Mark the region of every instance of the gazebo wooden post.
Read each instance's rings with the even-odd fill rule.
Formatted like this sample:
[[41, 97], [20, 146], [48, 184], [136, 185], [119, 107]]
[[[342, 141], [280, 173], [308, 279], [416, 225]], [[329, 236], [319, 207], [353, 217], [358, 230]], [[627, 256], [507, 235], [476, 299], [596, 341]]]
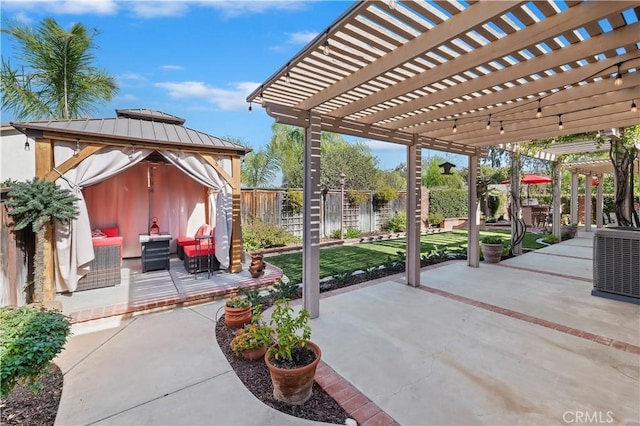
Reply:
[[309, 115], [309, 126], [304, 133], [304, 179], [303, 194], [304, 200], [303, 223], [303, 306], [309, 313], [311, 318], [317, 318], [319, 314], [320, 287], [319, 282], [320, 246], [320, 201], [321, 197], [320, 184], [321, 138], [321, 117], [312, 110]]
[[242, 268], [241, 260], [242, 246], [241, 205], [241, 161], [240, 157], [232, 156], [232, 228], [230, 249], [229, 270], [230, 272], [235, 273], [240, 272]]
[[585, 231], [591, 232], [592, 220], [592, 175], [587, 173], [585, 184]]
[[479, 243], [479, 228], [480, 208], [477, 193], [477, 183], [479, 164], [479, 155], [477, 151], [476, 154], [468, 156], [468, 219], [467, 224], [468, 236], [467, 265], [471, 267], [478, 267], [480, 258]]
[[[43, 243], [44, 251], [44, 263], [43, 302], [52, 301], [55, 297], [54, 260], [54, 250], [53, 225], [50, 223], [45, 224], [46, 229], [45, 240]], [[35, 138], [35, 159], [36, 177], [43, 179], [51, 172], [54, 167], [53, 146], [51, 139]], [[40, 242], [36, 242], [38, 245]]]
[[578, 184], [579, 176], [576, 170], [571, 171], [571, 188], [570, 209], [571, 223], [578, 223]]
[[554, 161], [552, 165], [553, 193], [552, 214], [552, 231], [555, 236], [559, 238], [561, 237], [561, 170], [559, 161]]
[[603, 207], [604, 209], [603, 202], [603, 177], [602, 173], [597, 175], [598, 183], [597, 187], [596, 204], [596, 228], [603, 228], [603, 212], [604, 214]]
[[413, 145], [407, 146], [407, 164], [408, 168], [407, 185], [407, 233], [406, 250], [407, 254], [406, 259], [406, 284], [416, 287], [420, 285], [420, 248], [421, 194], [421, 144], [418, 139], [414, 134], [413, 141]]

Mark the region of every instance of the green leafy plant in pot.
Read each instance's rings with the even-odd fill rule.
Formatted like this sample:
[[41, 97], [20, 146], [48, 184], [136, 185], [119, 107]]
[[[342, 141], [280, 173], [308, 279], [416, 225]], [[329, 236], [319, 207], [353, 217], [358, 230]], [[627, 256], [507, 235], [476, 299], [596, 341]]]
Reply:
[[503, 252], [504, 246], [502, 236], [490, 235], [481, 238], [480, 243], [483, 255], [485, 262], [490, 263], [499, 263], [501, 259]]
[[230, 344], [232, 350], [238, 355], [249, 360], [256, 360], [264, 356], [268, 348], [272, 343], [272, 335], [273, 331], [269, 325], [265, 324], [262, 320], [261, 305], [255, 305], [253, 309], [252, 323], [246, 325], [237, 331], [236, 335]]
[[251, 322], [252, 316], [251, 302], [247, 299], [234, 296], [225, 303], [224, 311], [225, 313], [225, 323], [228, 327], [239, 328]]
[[316, 369], [321, 357], [321, 350], [317, 345], [310, 341], [311, 329], [308, 323], [310, 313], [303, 309], [296, 315], [288, 300], [283, 298], [278, 300], [274, 304], [275, 308], [271, 316], [270, 324], [276, 334], [275, 344], [268, 349], [265, 355], [265, 361], [270, 373], [274, 389], [273, 393], [275, 399], [293, 405], [301, 405], [311, 397], [313, 381]]

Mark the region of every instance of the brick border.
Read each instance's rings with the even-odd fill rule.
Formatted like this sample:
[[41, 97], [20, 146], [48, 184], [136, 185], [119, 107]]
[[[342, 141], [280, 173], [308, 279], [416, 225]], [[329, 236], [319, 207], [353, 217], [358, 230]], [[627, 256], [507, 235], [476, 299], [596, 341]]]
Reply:
[[610, 347], [637, 355], [640, 355], [640, 346], [635, 345], [592, 333], [582, 330], [573, 328], [557, 323], [545, 320], [540, 318], [490, 304], [431, 287], [420, 285], [418, 289], [429, 293], [437, 295], [469, 305], [526, 322], [544, 327]]
[[368, 398], [327, 364], [321, 360], [316, 371], [314, 378], [317, 383], [360, 425], [365, 426], [399, 426], [399, 424], [376, 404]]

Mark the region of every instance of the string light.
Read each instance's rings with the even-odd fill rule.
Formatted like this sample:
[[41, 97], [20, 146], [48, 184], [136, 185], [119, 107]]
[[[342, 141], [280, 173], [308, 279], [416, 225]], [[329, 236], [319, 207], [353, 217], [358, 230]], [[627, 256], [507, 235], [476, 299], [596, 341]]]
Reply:
[[538, 119], [542, 117], [541, 98], [540, 100], [539, 98], [538, 102], [538, 106], [536, 114], [536, 118], [538, 118]]
[[633, 101], [632, 99], [631, 108], [631, 112], [637, 112], [637, 106], [634, 99]]
[[558, 117], [558, 129], [563, 131], [564, 127], [562, 120], [562, 114], [559, 114]]
[[248, 108], [248, 111], [251, 112], [252, 112], [252, 102], [250, 102], [250, 104]]
[[614, 85], [617, 87], [621, 86], [623, 84], [622, 75], [620, 71], [620, 64], [618, 64], [617, 67], [617, 73], [615, 77]]
[[489, 114], [489, 118], [487, 123], [486, 126], [486, 130], [489, 130], [491, 127], [491, 114]]
[[289, 69], [290, 63], [287, 63], [287, 69], [284, 78], [286, 84], [290, 84], [291, 81]]
[[501, 135], [504, 134], [505, 131], [504, 130], [503, 125], [501, 120], [500, 122], [500, 133]]
[[457, 119], [455, 119], [454, 122], [453, 129], [452, 127], [452, 132], [453, 134], [457, 133]]
[[30, 146], [28, 137], [25, 133], [26, 141], [25, 139], [24, 150], [26, 151], [30, 151]]
[[80, 138], [76, 138], [76, 147], [74, 151], [74, 156], [77, 156], [79, 153], [80, 149], [79, 142]]

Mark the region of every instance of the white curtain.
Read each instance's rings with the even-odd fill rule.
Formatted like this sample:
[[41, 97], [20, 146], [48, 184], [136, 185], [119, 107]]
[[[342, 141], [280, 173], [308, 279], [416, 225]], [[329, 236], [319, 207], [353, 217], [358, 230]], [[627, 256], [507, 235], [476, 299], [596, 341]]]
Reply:
[[[214, 190], [209, 192], [209, 204], [211, 207], [215, 206], [215, 222], [211, 224], [215, 226], [215, 254], [222, 268], [228, 268], [229, 264], [229, 257], [230, 237], [232, 228], [231, 199], [231, 185], [223, 179], [215, 169], [205, 160], [197, 154], [176, 153], [167, 151], [161, 153], [165, 158], [195, 180]], [[226, 157], [219, 160], [220, 165], [230, 176], [231, 172], [231, 159]]]
[[[138, 149], [134, 152], [124, 152], [118, 147], [106, 147], [84, 160], [74, 168], [63, 174], [56, 182], [61, 188], [70, 189], [79, 200], [77, 204], [79, 211], [79, 217], [68, 224], [56, 223], [55, 228], [56, 259], [55, 266], [56, 288], [59, 292], [76, 290], [78, 280], [88, 272], [87, 264], [94, 258], [93, 247], [91, 237], [91, 226], [84, 198], [82, 192], [82, 187], [95, 184], [134, 165], [149, 155], [153, 151], [145, 149]], [[78, 148], [74, 143], [62, 142], [54, 142], [54, 163], [57, 167], [73, 156], [77, 148], [83, 149], [82, 143]]]

